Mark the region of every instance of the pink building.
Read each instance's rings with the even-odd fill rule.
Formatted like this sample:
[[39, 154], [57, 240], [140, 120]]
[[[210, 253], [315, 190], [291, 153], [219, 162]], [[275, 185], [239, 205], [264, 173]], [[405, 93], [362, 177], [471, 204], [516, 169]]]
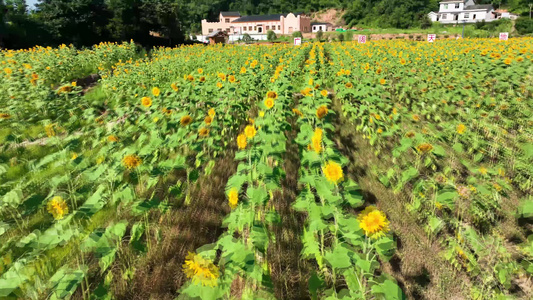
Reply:
[[227, 32], [229, 34], [242, 34], [246, 33], [251, 34], [265, 34], [270, 30], [274, 31], [277, 34], [291, 34], [296, 31], [305, 32], [311, 32], [311, 23], [309, 17], [302, 13], [292, 14], [294, 13], [251, 16], [243, 16], [241, 17], [239, 12], [221, 12], [219, 16], [219, 22], [207, 22], [205, 19], [201, 21], [202, 27], [202, 35], [207, 35], [218, 30]]

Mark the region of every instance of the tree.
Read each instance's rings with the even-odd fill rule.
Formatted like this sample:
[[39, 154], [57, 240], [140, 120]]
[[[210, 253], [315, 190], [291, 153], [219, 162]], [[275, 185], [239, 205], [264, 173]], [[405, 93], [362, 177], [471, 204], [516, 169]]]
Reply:
[[300, 37], [298, 38], [302, 38], [303, 37], [301, 32], [300, 31], [297, 31], [293, 32], [292, 36], [295, 38]]
[[274, 31], [270, 30], [268, 30], [267, 33], [267, 39], [272, 42], [272, 41], [276, 40], [277, 37]]
[[515, 23], [515, 28], [517, 32], [521, 35], [533, 33], [533, 19], [525, 17], [521, 17], [517, 19]]
[[320, 30], [316, 33], [316, 39], [320, 41], [323, 37], [323, 32], [324, 31]]
[[244, 33], [242, 38], [243, 42], [248, 43], [250, 43], [252, 40], [251, 36], [247, 33]]
[[345, 37], [343, 33], [339, 33], [338, 35], [338, 39], [341, 43], [342, 42], [345, 40]]

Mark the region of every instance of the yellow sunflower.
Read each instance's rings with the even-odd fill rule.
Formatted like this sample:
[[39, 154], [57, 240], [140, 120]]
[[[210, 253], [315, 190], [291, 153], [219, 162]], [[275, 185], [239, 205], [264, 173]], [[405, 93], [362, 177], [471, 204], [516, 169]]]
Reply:
[[186, 258], [185, 262], [182, 267], [184, 272], [188, 278], [192, 279], [193, 283], [196, 284], [200, 283], [203, 286], [209, 286], [213, 287], [217, 286], [217, 282], [219, 275], [219, 271], [218, 267], [214, 265], [212, 261], [204, 258], [198, 254], [190, 252]]
[[277, 99], [278, 97], [278, 96], [277, 92], [273, 91], [268, 91], [266, 95], [267, 98]]
[[459, 134], [463, 134], [465, 132], [466, 128], [467, 127], [463, 124], [459, 124], [457, 127], [457, 133]]
[[53, 215], [54, 219], [59, 220], [63, 218], [67, 213], [68, 215], [68, 207], [65, 201], [62, 197], [58, 196], [54, 196], [47, 204], [47, 211]]
[[340, 181], [343, 180], [343, 171], [340, 165], [332, 161], [329, 161], [322, 169], [324, 174], [328, 181], [330, 181], [336, 184]]
[[238, 201], [238, 193], [237, 189], [233, 188], [229, 191], [228, 196], [229, 206], [233, 209], [237, 207]]
[[11, 117], [11, 115], [7, 113], [0, 113], [0, 119], [10, 119]]
[[256, 134], [257, 132], [254, 126], [253, 125], [249, 125], [245, 127], [244, 132], [246, 136], [248, 139], [252, 139]]
[[193, 82], [195, 80], [193, 75], [188, 75], [187, 78], [188, 81]]
[[321, 106], [317, 109], [316, 114], [319, 119], [321, 119], [328, 114], [328, 110], [326, 106]]
[[423, 143], [419, 145], [415, 148], [420, 152], [423, 153], [427, 153], [433, 150], [433, 146], [431, 144], [427, 143]]
[[206, 116], [208, 117], [205, 117], [204, 122], [206, 125], [210, 125], [212, 122], [212, 118], [210, 116]]
[[192, 122], [192, 118], [188, 115], [183, 116], [180, 120], [180, 124], [183, 126], [186, 126], [190, 124]]
[[237, 144], [239, 149], [245, 149], [247, 145], [247, 140], [246, 135], [242, 134], [239, 134], [237, 138]]
[[264, 103], [267, 108], [267, 109], [271, 109], [274, 105], [274, 99], [272, 98], [267, 98], [264, 102]]
[[214, 108], [211, 108], [210, 110], [209, 108], [208, 115], [213, 118], [215, 116], [216, 112]]
[[348, 88], [352, 88], [353, 86], [354, 85], [350, 82], [349, 82], [345, 84], [345, 87]]
[[143, 106], [148, 108], [149, 107], [152, 105], [152, 101], [151, 98], [147, 97], [143, 97], [141, 100], [141, 103]]
[[172, 83], [171, 86], [172, 89], [177, 92], [179, 90], [178, 86], [174, 83]]
[[359, 226], [369, 238], [377, 239], [385, 235], [389, 230], [389, 222], [386, 217], [384, 213], [380, 211], [376, 208], [372, 206], [367, 206], [358, 216]]
[[236, 80], [235, 76], [231, 75], [228, 76], [228, 81], [231, 83], [235, 83], [236, 81]]
[[153, 89], [152, 87], [152, 94], [156, 97], [158, 97], [160, 94], [160, 89], [158, 87], [154, 87]]
[[118, 142], [119, 140], [117, 136], [113, 135], [109, 136], [108, 137], [108, 141], [111, 142]]
[[327, 90], [322, 90], [320, 93], [323, 97], [327, 97], [328, 95], [328, 91]]
[[209, 134], [210, 130], [206, 128], [200, 128], [198, 132], [200, 137], [207, 137]]
[[126, 155], [123, 159], [122, 161], [124, 165], [125, 166], [129, 169], [133, 169], [139, 166], [142, 162], [141, 157], [140, 159], [137, 155], [131, 154], [133, 155]]

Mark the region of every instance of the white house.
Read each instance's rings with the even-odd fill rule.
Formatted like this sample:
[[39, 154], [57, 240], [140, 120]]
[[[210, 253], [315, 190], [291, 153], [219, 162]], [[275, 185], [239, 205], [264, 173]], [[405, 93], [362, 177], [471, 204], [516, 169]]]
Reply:
[[484, 20], [488, 22], [496, 20], [496, 14], [492, 5], [489, 4], [485, 5], [477, 5], [474, 0], [441, 0], [439, 4], [439, 9], [438, 13], [434, 12], [430, 12], [428, 16], [433, 22], [437, 21], [444, 24], [455, 23], [463, 23], [463, 21], [467, 23], [473, 23]]
[[312, 32], [316, 32], [320, 31], [324, 32], [333, 30], [333, 25], [330, 23], [312, 22], [311, 25]]

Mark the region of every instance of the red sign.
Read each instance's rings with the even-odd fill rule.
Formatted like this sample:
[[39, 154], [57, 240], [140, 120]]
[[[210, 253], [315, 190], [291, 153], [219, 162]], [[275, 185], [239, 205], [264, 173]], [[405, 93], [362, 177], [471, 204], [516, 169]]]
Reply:
[[428, 34], [427, 41], [430, 42], [434, 42], [436, 39], [436, 34]]
[[358, 38], [358, 42], [360, 43], [364, 43], [362, 44], [366, 43], [366, 39], [367, 39], [366, 35], [359, 35]]

